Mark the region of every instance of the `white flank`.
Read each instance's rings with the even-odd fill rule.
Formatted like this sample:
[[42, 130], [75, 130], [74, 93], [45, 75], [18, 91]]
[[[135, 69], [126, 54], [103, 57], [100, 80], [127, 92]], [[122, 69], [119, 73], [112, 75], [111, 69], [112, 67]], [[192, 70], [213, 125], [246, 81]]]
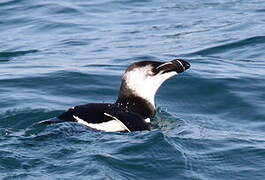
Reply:
[[131, 132], [127, 127], [125, 124], [115, 117], [107, 113], [105, 113], [103, 114], [112, 118], [118, 122], [123, 128], [129, 132]]
[[150, 118], [146, 118], [145, 121], [146, 123], [150, 123], [151, 122]]
[[161, 74], [154, 75], [151, 75], [151, 71], [152, 67], [150, 66], [146, 66], [146, 67], [134, 69], [126, 73], [123, 77], [128, 87], [138, 96], [143, 98], [149, 102], [155, 107], [155, 95], [158, 89], [164, 81], [177, 74], [175, 71], [170, 72]]
[[120, 122], [119, 122], [115, 119], [107, 122], [97, 123], [89, 123], [80, 118], [76, 116], [73, 116], [77, 121], [79, 123], [87, 126], [94, 129], [107, 132], [118, 132], [127, 130], [128, 128], [124, 125], [127, 129], [126, 129], [122, 126], [121, 126]]

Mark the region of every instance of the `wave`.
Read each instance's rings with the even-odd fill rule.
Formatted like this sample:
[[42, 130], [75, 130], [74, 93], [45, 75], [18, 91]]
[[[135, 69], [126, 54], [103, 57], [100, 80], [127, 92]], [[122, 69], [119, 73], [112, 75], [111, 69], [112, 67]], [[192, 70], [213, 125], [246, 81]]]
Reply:
[[256, 37], [252, 37], [241, 40], [235, 42], [227, 43], [225, 44], [212, 47], [203, 49], [189, 54], [190, 55], [207, 55], [216, 54], [231, 50], [232, 49], [238, 49], [244, 46], [250, 46], [254, 44], [254, 45], [258, 44], [262, 44], [265, 43], [265, 36], [254, 36]]
[[33, 50], [21, 51], [10, 51], [0, 52], [0, 62], [3, 61], [8, 61], [12, 59], [13, 57], [22, 56], [28, 54], [40, 52], [38, 50], [34, 49]]

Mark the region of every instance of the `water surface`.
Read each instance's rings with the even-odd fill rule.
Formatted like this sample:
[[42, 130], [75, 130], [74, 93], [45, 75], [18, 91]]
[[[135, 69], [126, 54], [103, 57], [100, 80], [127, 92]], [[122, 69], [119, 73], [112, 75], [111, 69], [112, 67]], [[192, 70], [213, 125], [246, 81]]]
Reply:
[[[265, 179], [265, 116], [264, 112], [265, 106], [265, 58], [265, 1], [232, 0], [207, 1], [138, 0], [62, 1], [1, 0], [0, 5], [0, 163], [0, 179], [189, 179]], [[56, 116], [72, 106], [92, 102], [112, 102], [116, 100], [122, 74], [126, 67], [133, 62], [145, 60], [167, 61], [176, 58], [185, 58], [193, 65], [190, 70], [167, 81], [159, 90], [157, 97], [157, 114], [153, 121], [153, 128], [151, 132], [115, 133], [94, 132], [81, 125], [70, 123], [42, 126], [36, 125], [39, 121]]]

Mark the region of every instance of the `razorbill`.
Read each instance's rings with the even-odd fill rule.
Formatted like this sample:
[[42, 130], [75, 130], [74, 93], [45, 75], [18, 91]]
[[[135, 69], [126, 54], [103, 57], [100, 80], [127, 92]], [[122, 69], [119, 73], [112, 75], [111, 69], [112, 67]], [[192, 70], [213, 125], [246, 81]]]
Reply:
[[144, 61], [133, 63], [127, 68], [123, 76], [118, 97], [115, 103], [92, 103], [73, 107], [66, 111], [56, 118], [54, 118], [42, 121], [41, 124], [48, 124], [64, 122], [77, 122], [85, 125], [93, 129], [108, 132], [126, 132], [146, 130], [150, 130], [150, 118], [154, 117], [156, 112], [155, 107], [155, 95], [158, 89], [164, 81], [177, 74], [181, 73], [190, 68], [190, 64], [182, 59], [176, 59], [168, 62]]

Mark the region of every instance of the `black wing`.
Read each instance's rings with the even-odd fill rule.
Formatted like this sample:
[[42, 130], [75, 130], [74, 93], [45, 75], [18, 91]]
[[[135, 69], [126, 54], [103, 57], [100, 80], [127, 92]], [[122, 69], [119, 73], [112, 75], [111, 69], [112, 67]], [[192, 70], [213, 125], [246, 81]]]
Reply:
[[96, 124], [106, 122], [113, 120], [121, 121], [129, 130], [130, 131], [150, 130], [150, 125], [144, 121], [144, 119], [139, 115], [135, 113], [131, 112], [128, 111], [114, 104], [102, 104], [92, 103], [94, 104], [89, 104], [77, 106], [71, 108], [67, 111], [60, 115], [56, 121], [51, 122], [51, 120], [43, 121], [42, 123], [48, 124], [65, 121], [72, 122], [77, 122], [77, 118], [79, 118], [88, 123]]
[[77, 117], [89, 123], [100, 123], [109, 121], [110, 117], [109, 117], [103, 114], [107, 111], [111, 111], [109, 110], [114, 109], [112, 106], [112, 104], [98, 104], [94, 103], [96, 104], [89, 104], [76, 106], [70, 109], [59, 116], [57, 117], [60, 119], [66, 121], [70, 121], [75, 122], [77, 121], [75, 117]]

